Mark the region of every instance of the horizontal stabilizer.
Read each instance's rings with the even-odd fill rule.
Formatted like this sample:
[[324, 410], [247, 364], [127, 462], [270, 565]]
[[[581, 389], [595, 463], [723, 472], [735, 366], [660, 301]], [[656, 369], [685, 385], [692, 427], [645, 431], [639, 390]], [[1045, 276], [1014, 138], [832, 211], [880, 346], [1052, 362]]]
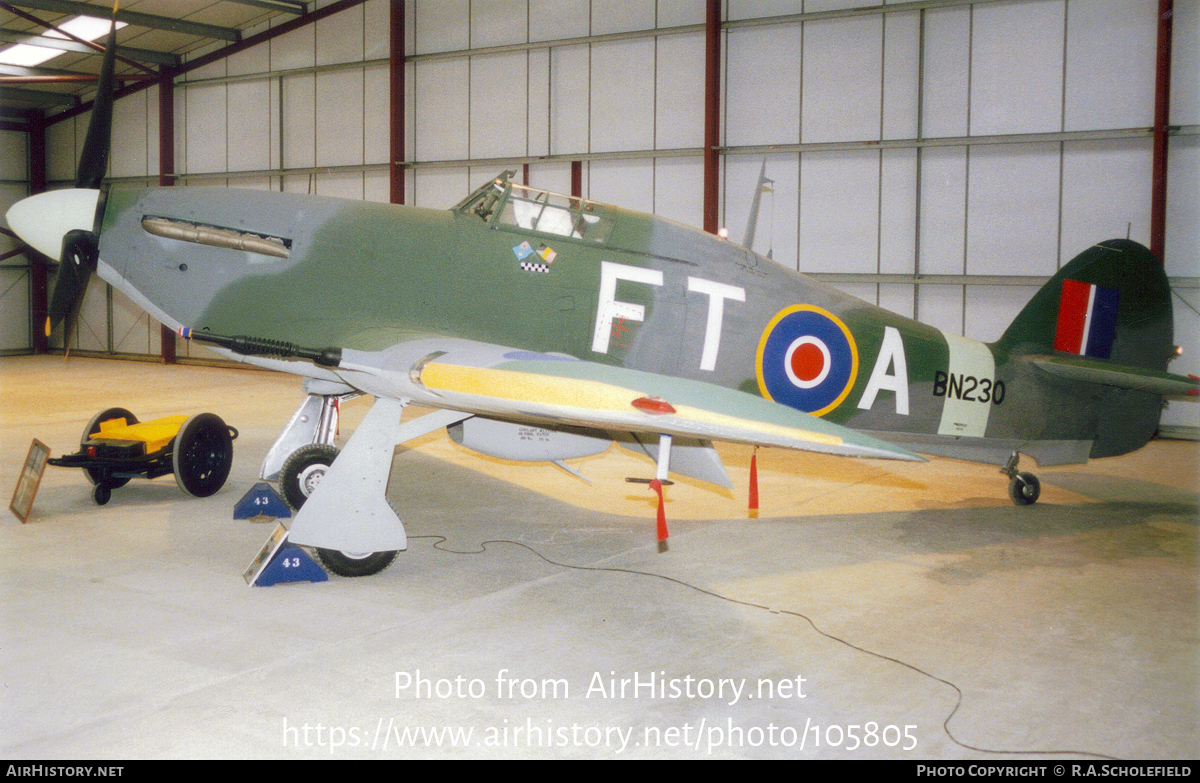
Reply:
[[1101, 360], [1058, 356], [1031, 356], [1025, 358], [1044, 371], [1064, 379], [1091, 383], [1167, 396], [1187, 396], [1194, 399], [1200, 392], [1200, 381], [1191, 377], [1126, 365], [1116, 364]]

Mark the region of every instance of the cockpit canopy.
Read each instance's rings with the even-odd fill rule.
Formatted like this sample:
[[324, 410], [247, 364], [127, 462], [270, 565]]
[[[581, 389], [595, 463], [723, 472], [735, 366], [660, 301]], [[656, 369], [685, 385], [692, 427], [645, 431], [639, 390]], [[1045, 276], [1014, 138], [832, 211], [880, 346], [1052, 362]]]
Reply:
[[586, 242], [603, 243], [608, 240], [613, 224], [612, 218], [602, 214], [604, 206], [584, 199], [562, 195], [510, 182], [514, 171], [506, 171], [474, 192], [453, 209], [457, 212], [480, 220], [493, 227], [511, 227], [555, 236], [571, 238]]

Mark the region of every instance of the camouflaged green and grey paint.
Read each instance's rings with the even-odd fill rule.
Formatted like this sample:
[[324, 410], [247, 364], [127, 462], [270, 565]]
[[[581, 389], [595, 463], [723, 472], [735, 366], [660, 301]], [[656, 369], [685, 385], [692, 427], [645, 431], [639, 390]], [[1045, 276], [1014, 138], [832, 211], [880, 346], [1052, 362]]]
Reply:
[[[1051, 354], [1062, 280], [1071, 279], [1120, 290], [1120, 308], [1111, 361], [1152, 370], [1165, 370], [1172, 334], [1169, 289], [1160, 263], [1136, 242], [1112, 241], [1093, 247], [1067, 265], [1037, 294], [999, 341], [985, 346], [876, 307], [711, 235], [650, 215], [575, 200], [570, 216], [604, 224], [600, 239], [570, 230], [541, 231], [475, 208], [470, 197], [459, 210], [436, 210], [236, 189], [172, 188], [111, 191], [103, 217], [100, 259], [142, 296], [141, 303], [169, 326], [371, 352], [421, 337], [455, 337], [546, 353], [561, 353], [602, 364], [698, 380], [765, 397], [781, 383], [835, 402], [818, 414], [827, 420], [874, 433], [924, 452], [1002, 463], [1017, 449], [1047, 464], [1076, 462], [1140, 448], [1156, 429], [1162, 396], [1069, 380], [1043, 372], [1024, 357]], [[148, 218], [278, 240], [288, 248], [284, 257], [159, 236], [142, 226]], [[806, 336], [804, 320], [825, 329], [831, 338]]]

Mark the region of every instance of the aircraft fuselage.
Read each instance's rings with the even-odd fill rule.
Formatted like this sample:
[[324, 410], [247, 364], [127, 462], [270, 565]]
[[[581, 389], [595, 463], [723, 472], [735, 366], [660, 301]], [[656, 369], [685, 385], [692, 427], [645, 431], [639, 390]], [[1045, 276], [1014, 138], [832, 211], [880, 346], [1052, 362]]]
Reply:
[[[848, 426], [924, 444], [923, 451], [1000, 462], [1020, 443], [1048, 442], [1042, 461], [1084, 461], [1096, 429], [1103, 389], [1082, 390], [1018, 360], [1020, 346], [985, 345], [884, 310], [711, 235], [649, 215], [602, 206], [607, 233], [598, 241], [564, 232], [541, 232], [465, 210], [446, 211], [236, 189], [167, 188], [110, 192], [101, 231], [101, 273], [170, 326], [377, 352], [405, 340], [439, 334], [699, 380], [762, 396]], [[300, 374], [318, 374], [310, 364], [296, 362]]]

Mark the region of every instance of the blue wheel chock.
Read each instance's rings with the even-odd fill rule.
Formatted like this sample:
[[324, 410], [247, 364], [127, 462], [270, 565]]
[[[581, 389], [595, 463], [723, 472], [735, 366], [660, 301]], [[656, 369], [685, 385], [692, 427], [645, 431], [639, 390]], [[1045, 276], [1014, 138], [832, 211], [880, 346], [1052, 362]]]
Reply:
[[282, 518], [289, 518], [293, 515], [290, 509], [272, 486], [265, 482], [257, 482], [235, 505], [233, 519], [251, 519], [259, 517]]
[[328, 576], [322, 567], [315, 562], [304, 549], [288, 541], [288, 532], [281, 522], [277, 524], [271, 535], [243, 575], [246, 582], [252, 586], [270, 586], [281, 583], [292, 582], [328, 582]]
[[288, 543], [279, 549], [254, 582], [254, 586], [269, 586], [286, 582], [328, 582], [328, 575], [303, 549], [296, 545]]

